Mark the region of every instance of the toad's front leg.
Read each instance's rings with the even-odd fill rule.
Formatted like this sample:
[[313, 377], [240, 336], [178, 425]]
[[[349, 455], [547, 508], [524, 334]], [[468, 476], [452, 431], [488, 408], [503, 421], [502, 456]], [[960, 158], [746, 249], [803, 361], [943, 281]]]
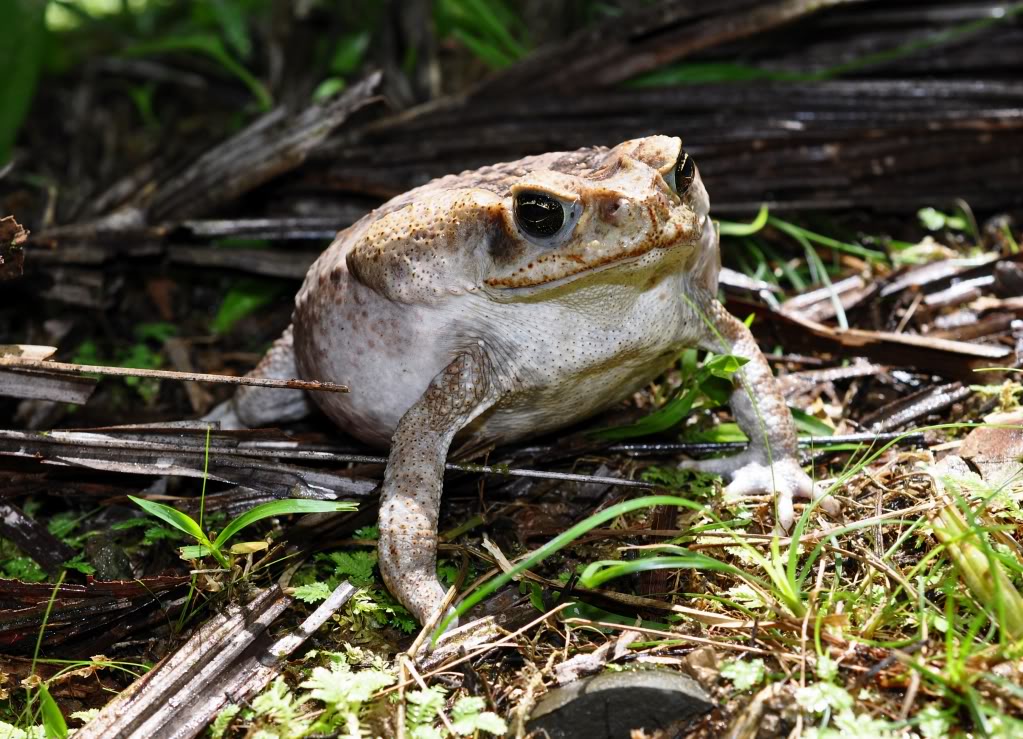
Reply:
[[[706, 294], [698, 304], [707, 325], [701, 348], [720, 353], [728, 353], [749, 360], [736, 375], [739, 381], [730, 398], [730, 404], [737, 423], [750, 440], [748, 448], [740, 454], [720, 459], [683, 462], [681, 467], [725, 476], [730, 482], [726, 491], [729, 496], [772, 493], [776, 496], [778, 526], [789, 531], [794, 520], [793, 497], [817, 499], [824, 493], [817, 490], [798, 462], [797, 436], [793, 420], [768, 364], [747, 327], [728, 313], [717, 300]], [[826, 498], [821, 506], [830, 512], [838, 512], [837, 502]]]
[[381, 496], [379, 519], [379, 565], [384, 580], [391, 593], [408, 608], [421, 624], [426, 622], [442, 603], [446, 592], [436, 575], [437, 530], [446, 456], [455, 434], [496, 402], [498, 395], [490, 361], [481, 347], [461, 354], [434, 378], [424, 394], [401, 418], [393, 435]]

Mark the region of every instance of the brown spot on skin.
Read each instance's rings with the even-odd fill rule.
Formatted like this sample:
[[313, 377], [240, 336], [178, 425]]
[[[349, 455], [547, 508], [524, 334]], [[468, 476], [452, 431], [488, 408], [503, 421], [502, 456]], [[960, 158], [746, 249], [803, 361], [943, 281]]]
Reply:
[[493, 259], [500, 264], [510, 264], [521, 258], [524, 254], [525, 246], [521, 239], [508, 233], [503, 211], [499, 210], [491, 210], [487, 212], [488, 218], [486, 233], [489, 251]]

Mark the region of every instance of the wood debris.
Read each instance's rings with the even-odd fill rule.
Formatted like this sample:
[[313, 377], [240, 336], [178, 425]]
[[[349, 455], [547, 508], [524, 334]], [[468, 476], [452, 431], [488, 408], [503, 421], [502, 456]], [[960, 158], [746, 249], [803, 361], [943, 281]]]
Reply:
[[284, 611], [291, 602], [278, 585], [259, 591], [245, 605], [234, 604], [209, 620], [180, 648], [129, 688], [107, 704], [101, 713], [75, 734], [81, 739], [116, 736], [137, 739], [184, 739], [199, 735], [225, 705], [246, 700], [268, 685], [280, 668], [280, 663], [298, 647], [355, 593], [355, 588], [345, 581], [293, 633], [272, 641], [266, 637], [265, 631]]

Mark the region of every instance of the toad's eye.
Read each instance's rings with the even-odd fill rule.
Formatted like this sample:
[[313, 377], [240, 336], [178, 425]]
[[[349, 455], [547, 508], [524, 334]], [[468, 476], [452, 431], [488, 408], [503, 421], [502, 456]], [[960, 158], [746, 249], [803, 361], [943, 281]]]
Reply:
[[514, 208], [515, 219], [518, 225], [526, 234], [535, 238], [544, 239], [552, 236], [560, 231], [566, 220], [565, 208], [559, 200], [543, 193], [526, 191], [515, 195]]
[[695, 178], [696, 173], [695, 164], [693, 160], [684, 149], [681, 149], [679, 156], [672, 173], [672, 180], [673, 189], [680, 198], [684, 196]]

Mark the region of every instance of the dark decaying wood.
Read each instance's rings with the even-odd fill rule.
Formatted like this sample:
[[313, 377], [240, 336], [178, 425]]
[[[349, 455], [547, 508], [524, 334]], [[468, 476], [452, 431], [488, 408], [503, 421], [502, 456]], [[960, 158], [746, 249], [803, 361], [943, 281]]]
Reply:
[[148, 629], [165, 627], [177, 608], [172, 602], [172, 591], [190, 580], [187, 575], [148, 576], [129, 581], [90, 581], [83, 585], [75, 584], [25, 583], [14, 580], [0, 580], [0, 643], [5, 651], [13, 653], [30, 652], [35, 645], [45, 621], [44, 650], [74, 640], [74, 650], [64, 649], [63, 656], [70, 658], [99, 653], [117, 641], [136, 633], [146, 634]]
[[357, 590], [345, 581], [292, 633], [271, 641], [265, 631], [283, 612], [291, 601], [277, 585], [264, 589], [243, 605], [233, 604], [209, 620], [179, 649], [111, 702], [75, 735], [81, 738], [118, 737], [144, 739], [185, 739], [200, 734], [224, 706], [251, 698], [266, 686], [280, 670], [280, 663], [336, 612]]
[[946, 408], [969, 397], [973, 391], [957, 382], [927, 388], [903, 398], [864, 418], [863, 423], [869, 428], [877, 432], [882, 432], [917, 424], [922, 418]]
[[[0, 456], [37, 460], [48, 465], [72, 466], [131, 474], [202, 478], [205, 472], [209, 479], [241, 486], [273, 498], [285, 496], [330, 499], [366, 496], [375, 491], [379, 481], [350, 472], [338, 472], [306, 465], [330, 465], [349, 464], [376, 465], [380, 471], [387, 458], [333, 448], [308, 449], [297, 442], [251, 439], [251, 432], [213, 431], [207, 444], [205, 427], [172, 429], [163, 424], [150, 428], [132, 427], [71, 431], [54, 430], [44, 434], [0, 429]], [[464, 463], [448, 463], [447, 468], [452, 471], [495, 475], [501, 477], [525, 477], [585, 483], [609, 484], [627, 487], [650, 488], [649, 483], [621, 478]]]
[[164, 475], [209, 479], [257, 490], [271, 497], [302, 497], [331, 500], [352, 497], [364, 497], [376, 488], [378, 482], [330, 471], [285, 464], [275, 460], [273, 451], [267, 452], [263, 461], [240, 449], [232, 453], [215, 448], [207, 455], [203, 438], [199, 435], [154, 441], [128, 438], [112, 433], [73, 432], [55, 431], [45, 435], [13, 431], [0, 431], [0, 455], [44, 460], [47, 464], [69, 466], [131, 474]]
[[[95, 243], [132, 237], [120, 250], [158, 243], [187, 219], [191, 233], [214, 235], [191, 218], [231, 206], [259, 185], [272, 214], [249, 207], [236, 226], [221, 218], [218, 232], [329, 236], [381, 198], [393, 196], [433, 177], [533, 153], [605, 144], [652, 133], [680, 134], [700, 166], [716, 213], [749, 212], [765, 202], [777, 210], [858, 206], [901, 211], [923, 205], [948, 205], [958, 197], [981, 209], [1015, 207], [1023, 201], [1017, 184], [1023, 170], [1023, 88], [1017, 72], [1023, 65], [1023, 34], [1015, 21], [1018, 7], [976, 0], [919, 3], [872, 0], [779, 0], [769, 3], [734, 0], [707, 7], [676, 0], [636, 10], [541, 49], [469, 90], [386, 116], [382, 105], [353, 121], [352, 114], [370, 102], [381, 78], [372, 74], [334, 102], [313, 104], [294, 114], [278, 107], [235, 135], [211, 147], [176, 174], [166, 174], [179, 163], [144, 164], [130, 186], [112, 189], [93, 218], [45, 230], [38, 243], [59, 243], [69, 259], [74, 249], [96, 250]], [[732, 65], [754, 70], [754, 80], [632, 88], [624, 81], [678, 60], [694, 64], [693, 81], [700, 79], [699, 65]], [[952, 58], [963, 67], [940, 66]]]
[[539, 51], [486, 81], [475, 92], [475, 97], [501, 97], [525, 92], [532, 96], [575, 93], [582, 89], [608, 87], [706, 50], [768, 32], [777, 27], [833, 6], [859, 4], [862, 0], [728, 0], [707, 5], [678, 0], [648, 8], [638, 9], [576, 33], [563, 42]]
[[45, 400], [83, 405], [87, 402], [93, 391], [97, 382], [94, 378], [63, 375], [58, 373], [9, 370], [0, 368], [0, 396]]
[[72, 558], [75, 553], [73, 549], [50, 533], [43, 523], [25, 514], [21, 508], [9, 502], [0, 502], [0, 537], [11, 541], [23, 552], [37, 563], [52, 577], [58, 576], [62, 570], [64, 563]]
[[840, 329], [784, 313], [768, 312], [757, 304], [741, 301], [729, 301], [737, 310], [755, 313], [770, 325], [764, 329], [783, 339], [783, 344], [792, 349], [827, 353], [837, 356], [860, 356], [878, 363], [915, 368], [920, 371], [971, 382], [982, 381], [983, 375], [975, 371], [994, 366], [1011, 366], [1017, 361], [1011, 348], [996, 345], [945, 340], [911, 334], [857, 329]]
[[[1023, 83], [1010, 81], [900, 80], [833, 81], [795, 83], [767, 82], [644, 89], [626, 89], [576, 94], [569, 105], [559, 96], [455, 100], [445, 106], [387, 120], [324, 145], [305, 170], [305, 184], [326, 184], [340, 190], [390, 197], [433, 177], [527, 154], [604, 144], [656, 133], [679, 134], [700, 168], [716, 213], [751, 212], [765, 202], [774, 210], [863, 207], [903, 211], [924, 205], [942, 205], [961, 197], [977, 208], [1003, 208], [1021, 202], [1017, 183], [1023, 171]], [[455, 138], [450, 133], [455, 125], [465, 132]]]

